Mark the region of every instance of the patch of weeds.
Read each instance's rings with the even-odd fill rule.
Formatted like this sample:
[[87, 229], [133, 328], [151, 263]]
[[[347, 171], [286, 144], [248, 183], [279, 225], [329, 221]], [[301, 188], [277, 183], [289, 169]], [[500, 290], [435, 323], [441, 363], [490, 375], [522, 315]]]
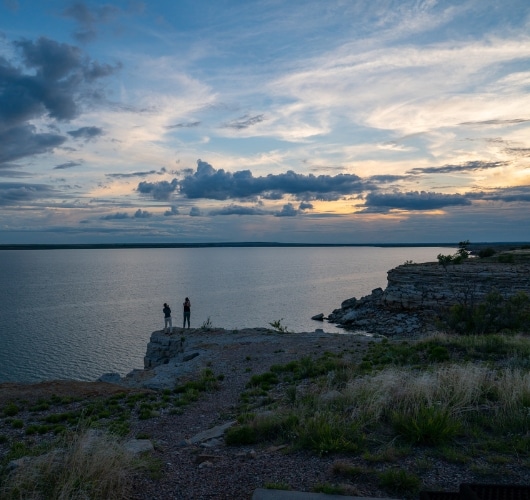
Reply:
[[379, 476], [380, 485], [387, 490], [401, 494], [413, 494], [418, 492], [421, 486], [421, 481], [419, 477], [402, 469], [389, 469], [380, 473]]
[[49, 410], [50, 406], [49, 402], [43, 401], [39, 401], [34, 405], [28, 409], [32, 412], [40, 412]]
[[333, 413], [322, 413], [306, 419], [296, 429], [298, 436], [296, 443], [299, 447], [313, 451], [321, 456], [329, 453], [338, 452], [359, 452], [364, 442], [364, 435], [358, 422], [348, 422], [341, 419]]
[[352, 479], [357, 479], [368, 473], [366, 469], [362, 467], [352, 465], [342, 461], [337, 461], [333, 464], [332, 469], [333, 473], [339, 475]]
[[402, 457], [410, 454], [411, 450], [409, 447], [402, 447], [388, 446], [377, 451], [367, 452], [363, 453], [363, 457], [367, 462], [382, 463], [395, 463]]
[[461, 426], [459, 422], [452, 418], [447, 409], [434, 406], [420, 405], [417, 409], [407, 412], [394, 412], [391, 417], [392, 424], [396, 433], [400, 435], [413, 444], [434, 445], [444, 444], [449, 441], [460, 432]]
[[218, 384], [219, 379], [215, 377], [214, 373], [211, 369], [207, 368], [202, 371], [198, 380], [192, 380], [180, 385], [176, 386], [174, 390], [175, 393], [180, 394], [189, 392], [191, 390], [197, 393], [210, 391], [218, 389], [219, 385]]
[[263, 487], [267, 489], [278, 490], [289, 490], [291, 489], [289, 484], [285, 483], [265, 483]]
[[313, 487], [313, 492], [320, 493], [322, 493], [332, 495], [343, 495], [346, 493], [345, 492], [344, 488], [339, 486], [327, 484], [318, 484]]
[[11, 402], [6, 404], [3, 409], [3, 414], [8, 417], [12, 417], [17, 415], [18, 414], [20, 410], [19, 406], [14, 403]]
[[451, 447], [447, 446], [443, 446], [438, 448], [437, 453], [445, 460], [450, 463], [463, 464], [469, 463], [471, 459], [469, 456], [458, 449]]
[[253, 375], [245, 387], [249, 388], [258, 387], [263, 390], [267, 391], [271, 389], [273, 385], [276, 385], [279, 381], [278, 377], [275, 373], [271, 372], [267, 372], [259, 375]]
[[24, 423], [23, 420], [17, 419], [13, 419], [11, 422], [11, 424], [12, 428], [17, 429], [21, 429], [24, 427]]
[[288, 439], [296, 428], [299, 422], [297, 415], [274, 416], [258, 416], [251, 418], [244, 419], [245, 423], [234, 427], [230, 428], [225, 435], [225, 440], [226, 444], [232, 446], [253, 444], [272, 441], [279, 439]]

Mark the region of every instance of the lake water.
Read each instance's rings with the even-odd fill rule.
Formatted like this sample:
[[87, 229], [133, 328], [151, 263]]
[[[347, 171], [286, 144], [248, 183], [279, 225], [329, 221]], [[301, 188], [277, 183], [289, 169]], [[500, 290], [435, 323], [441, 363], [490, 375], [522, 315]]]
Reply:
[[95, 380], [104, 373], [115, 372], [124, 375], [136, 368], [143, 368], [143, 358], [151, 332], [163, 328], [163, 303], [167, 301], [173, 310], [173, 326], [181, 326], [182, 303], [187, 295], [191, 300], [191, 327], [199, 327], [209, 320], [214, 327], [237, 329], [245, 327], [270, 327], [269, 323], [279, 320], [291, 331], [312, 331], [321, 327], [327, 332], [343, 331], [332, 324], [310, 320], [317, 313], [327, 315], [345, 299], [367, 295], [376, 287], [385, 288], [387, 271], [407, 261], [420, 262], [435, 261], [439, 253], [451, 253], [451, 249], [435, 247], [407, 247], [391, 248], [369, 247], [282, 247], [264, 248], [247, 248], [100, 249], [0, 251], [0, 381], [32, 382], [56, 379]]

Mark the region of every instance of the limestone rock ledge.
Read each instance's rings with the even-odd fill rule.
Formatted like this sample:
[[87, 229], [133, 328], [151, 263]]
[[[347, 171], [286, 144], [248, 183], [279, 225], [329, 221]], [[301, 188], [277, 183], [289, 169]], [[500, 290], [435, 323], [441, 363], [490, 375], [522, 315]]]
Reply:
[[530, 295], [530, 263], [526, 261], [511, 263], [485, 262], [480, 259], [471, 258], [458, 265], [450, 265], [445, 268], [436, 262], [417, 264], [404, 264], [387, 272], [387, 289], [376, 288], [371, 294], [360, 299], [352, 298], [346, 300], [328, 316], [327, 320], [348, 329], [390, 336], [420, 336], [435, 330], [433, 321], [443, 309], [458, 303], [480, 302], [490, 291], [495, 290], [508, 297], [520, 291]]

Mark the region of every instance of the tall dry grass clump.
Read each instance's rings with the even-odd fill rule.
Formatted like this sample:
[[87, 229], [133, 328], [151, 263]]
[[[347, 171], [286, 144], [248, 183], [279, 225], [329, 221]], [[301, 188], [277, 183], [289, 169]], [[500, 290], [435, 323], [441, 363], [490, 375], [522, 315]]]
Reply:
[[134, 473], [143, 467], [141, 460], [125, 450], [121, 442], [110, 434], [90, 430], [81, 433], [68, 436], [58, 447], [41, 456], [23, 459], [21, 463], [5, 480], [0, 492], [0, 499], [25, 499], [29, 500], [52, 499], [57, 500], [120, 499], [129, 498], [131, 490], [131, 480]]

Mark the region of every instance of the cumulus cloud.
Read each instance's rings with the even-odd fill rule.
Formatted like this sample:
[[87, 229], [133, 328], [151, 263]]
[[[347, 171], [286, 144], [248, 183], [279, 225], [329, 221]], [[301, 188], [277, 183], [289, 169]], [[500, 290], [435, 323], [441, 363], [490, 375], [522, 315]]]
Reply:
[[115, 212], [117, 213], [106, 215], [101, 217], [101, 220], [118, 220], [125, 219], [129, 218], [129, 215], [125, 212]]
[[171, 194], [177, 189], [178, 185], [178, 181], [174, 178], [171, 182], [165, 181], [156, 182], [152, 183], [151, 182], [143, 181], [138, 184], [137, 191], [143, 194], [148, 194], [152, 195], [155, 200], [168, 200]]
[[459, 165], [447, 165], [436, 167], [415, 168], [410, 170], [409, 173], [414, 174], [430, 173], [437, 174], [462, 172], [491, 169], [505, 166], [508, 162], [495, 161], [497, 162], [490, 162], [480, 161], [469, 161]]
[[103, 131], [101, 128], [93, 126], [88, 126], [86, 127], [82, 127], [76, 130], [70, 131], [67, 133], [71, 136], [77, 139], [79, 138], [81, 139], [90, 140], [102, 135], [103, 135]]
[[254, 177], [250, 170], [237, 171], [233, 173], [221, 169], [217, 170], [208, 163], [198, 160], [196, 172], [192, 175], [188, 175], [180, 181], [180, 191], [185, 197], [193, 199], [202, 198], [219, 200], [252, 198], [260, 195], [269, 199], [280, 199], [285, 194], [291, 194], [305, 200], [312, 199], [336, 199], [341, 196], [359, 193], [369, 187], [374, 187], [353, 174], [339, 174], [335, 176], [326, 175], [298, 174], [293, 171], [288, 171], [282, 174], [270, 174], [264, 177]]
[[281, 211], [275, 214], [276, 217], [291, 217], [295, 216], [299, 213], [294, 206], [290, 203], [287, 204], [283, 206]]
[[530, 202], [530, 186], [519, 186], [515, 187], [500, 189], [494, 189], [487, 192], [479, 192], [469, 193], [467, 196], [472, 199], [490, 201], [500, 201], [508, 203], [515, 202]]
[[209, 215], [213, 216], [224, 215], [265, 215], [267, 212], [262, 209], [257, 207], [244, 206], [232, 204], [231, 205], [218, 209], [209, 211]]
[[57, 194], [55, 190], [46, 185], [40, 184], [10, 183], [0, 183], [0, 206], [15, 205], [19, 205], [45, 198], [50, 198]]
[[471, 201], [467, 197], [457, 194], [445, 194], [421, 191], [421, 192], [414, 191], [410, 192], [378, 193], [374, 192], [370, 193], [366, 196], [365, 205], [368, 209], [378, 209], [389, 210], [393, 209], [410, 210], [418, 211], [439, 209], [450, 206], [455, 206], [470, 205]]
[[146, 210], [138, 209], [134, 214], [134, 218], [147, 218], [151, 217], [152, 214]]
[[[59, 121], [68, 121], [79, 116], [81, 112], [80, 102], [95, 99], [92, 86], [98, 79], [116, 72], [117, 66], [102, 65], [85, 57], [83, 53], [76, 47], [42, 37], [36, 41], [26, 40], [15, 41], [13, 45], [20, 55], [22, 65], [0, 57], [0, 80], [3, 84], [0, 88], [0, 142], [2, 146], [0, 153], [0, 162], [5, 162], [50, 151], [64, 143], [67, 138], [57, 133], [47, 133], [38, 131], [30, 121], [45, 117]], [[87, 127], [89, 135], [92, 129]]]
[[189, 215], [192, 216], [201, 216], [202, 214], [201, 210], [197, 207], [191, 207]]
[[171, 206], [170, 209], [169, 209], [164, 212], [164, 216], [171, 216], [178, 215], [179, 213], [179, 211], [177, 207], [175, 206]]
[[301, 202], [299, 206], [299, 210], [309, 210], [314, 208], [314, 207], [311, 203], [305, 202]]

